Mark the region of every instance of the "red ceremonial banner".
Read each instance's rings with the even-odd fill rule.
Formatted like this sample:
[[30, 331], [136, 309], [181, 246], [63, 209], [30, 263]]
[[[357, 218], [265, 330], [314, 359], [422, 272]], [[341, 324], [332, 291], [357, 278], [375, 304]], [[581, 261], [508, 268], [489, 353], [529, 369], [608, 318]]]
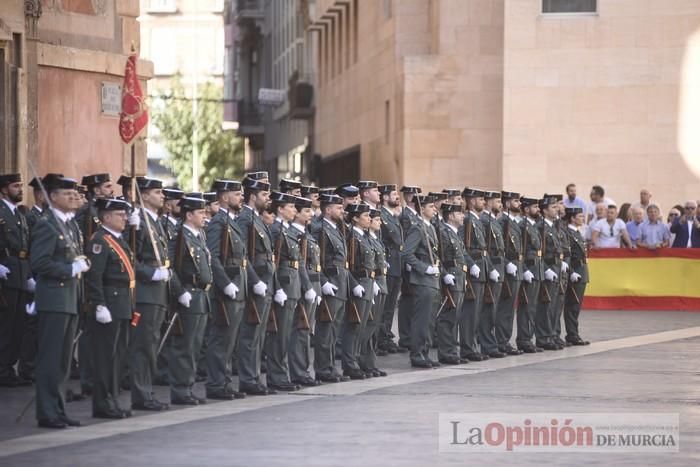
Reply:
[[147, 106], [144, 97], [136, 71], [137, 55], [133, 54], [127, 59], [122, 90], [122, 110], [120, 115], [119, 130], [120, 135], [124, 143], [128, 144], [147, 126], [148, 120]]

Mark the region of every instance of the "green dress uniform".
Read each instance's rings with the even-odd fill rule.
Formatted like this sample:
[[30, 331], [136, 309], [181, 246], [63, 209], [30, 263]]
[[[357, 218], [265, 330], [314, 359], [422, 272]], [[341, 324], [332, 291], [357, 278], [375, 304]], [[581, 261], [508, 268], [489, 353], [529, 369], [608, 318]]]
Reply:
[[368, 235], [368, 240], [373, 250], [375, 258], [375, 275], [374, 280], [380, 290], [373, 300], [374, 302], [371, 306], [371, 316], [360, 336], [360, 356], [358, 359], [359, 366], [366, 373], [371, 373], [375, 376], [383, 376], [386, 374], [377, 368], [376, 357], [376, 349], [381, 330], [383, 326], [382, 315], [385, 309], [385, 303], [389, 291], [387, 281], [387, 264], [385, 250], [382, 240], [371, 231]]
[[[442, 267], [443, 295], [441, 305], [442, 309], [439, 313], [436, 321], [438, 360], [442, 363], [455, 364], [460, 362], [460, 349], [458, 337], [458, 325], [460, 321], [465, 292], [466, 281], [469, 267], [467, 261], [467, 253], [462, 239], [458, 234], [458, 229], [443, 222], [440, 227], [441, 240], [440, 245], [440, 256]], [[444, 285], [444, 276], [448, 274], [454, 275], [454, 285]]]
[[[25, 318], [25, 325], [20, 352], [20, 359], [18, 367], [18, 371], [20, 378], [31, 379], [32, 381], [36, 363], [38, 320], [37, 315], [31, 316], [27, 315]], [[26, 217], [31, 242], [32, 233], [36, 224], [40, 218], [45, 216], [46, 211], [41, 209], [36, 205], [27, 211]], [[27, 297], [27, 303], [34, 302], [34, 292], [28, 292]], [[34, 281], [35, 279], [30, 270], [30, 276]]]
[[[369, 240], [369, 234], [357, 227], [352, 227], [348, 240], [348, 258], [350, 275], [364, 290], [360, 297], [354, 295], [353, 290], [349, 290], [350, 300], [346, 309], [346, 316], [341, 325], [341, 342], [342, 348], [341, 361], [344, 374], [352, 378], [364, 377], [371, 368], [361, 368], [358, 362], [363, 335], [372, 311], [374, 280], [376, 265], [374, 248]], [[360, 321], [355, 321], [355, 308]]]
[[[301, 254], [300, 271], [301, 288], [302, 294], [306, 294], [312, 288], [318, 296], [312, 302], [302, 297], [298, 304], [289, 340], [288, 358], [290, 379], [292, 383], [315, 387], [316, 383], [310, 372], [311, 365], [310, 350], [311, 335], [314, 329], [317, 306], [317, 302], [321, 295], [320, 272], [320, 248], [314, 237], [299, 224], [292, 224], [290, 229], [294, 234], [298, 235]], [[308, 325], [304, 322], [302, 314], [305, 312]]]
[[510, 354], [520, 353], [509, 344], [513, 334], [513, 329], [516, 301], [522, 281], [524, 255], [521, 228], [516, 219], [505, 212], [499, 219], [503, 233], [505, 252], [505, 261], [504, 272], [509, 262], [517, 268], [515, 275], [505, 273], [504, 283], [496, 314], [495, 332], [499, 351]]
[[429, 355], [430, 341], [430, 334], [429, 325], [435, 300], [440, 288], [440, 273], [428, 274], [427, 269], [432, 266], [439, 268], [438, 243], [437, 235], [430, 223], [421, 219], [408, 230], [404, 248], [402, 252], [402, 261], [410, 266], [407, 285], [412, 289], [412, 304], [413, 312], [410, 327], [411, 332], [410, 339], [411, 346], [410, 357], [412, 365], [425, 368], [439, 365], [430, 359]]
[[382, 221], [381, 240], [384, 246], [387, 265], [387, 273], [385, 277], [388, 291], [385, 300], [383, 311], [379, 317], [374, 316], [381, 321], [381, 325], [378, 338], [378, 347], [388, 351], [396, 351], [396, 346], [392, 330], [393, 322], [401, 288], [403, 267], [401, 261], [401, 253], [404, 242], [404, 234], [399, 217], [382, 205], [380, 212]]
[[[120, 379], [120, 370], [128, 348], [128, 330], [132, 316], [135, 282], [132, 253], [122, 235], [108, 230], [103, 225], [88, 242], [87, 250], [91, 265], [85, 276], [85, 288], [90, 310], [86, 318], [87, 326], [91, 334], [91, 352], [93, 367], [93, 394], [92, 403], [93, 417], [123, 418], [123, 412], [117, 401]], [[106, 307], [110, 311], [112, 322], [102, 324], [96, 320], [96, 310], [98, 306]]]
[[559, 288], [556, 297], [556, 303], [554, 307], [552, 328], [553, 332], [553, 341], [560, 346], [565, 345], [565, 341], [561, 337], [562, 332], [561, 321], [565, 305], [565, 299], [571, 267], [570, 266], [571, 248], [568, 234], [566, 233], [567, 227], [563, 219], [558, 219], [555, 223], [563, 256], [562, 261], [562, 268], [558, 274]]
[[27, 282], [30, 277], [29, 252], [29, 230], [23, 207], [16, 206], [4, 199], [0, 204], [0, 264], [9, 270], [5, 279], [0, 281], [0, 386], [12, 386], [25, 382], [16, 376], [14, 366], [20, 356], [20, 351], [27, 319], [25, 309], [28, 297]]
[[587, 253], [585, 240], [578, 230], [569, 226], [566, 230], [569, 240], [571, 252], [570, 263], [571, 273], [576, 273], [582, 277], [576, 282], [570, 281], [568, 285], [568, 292], [566, 296], [564, 314], [564, 318], [566, 330], [566, 342], [576, 345], [584, 345], [588, 343], [581, 338], [579, 332], [579, 315], [585, 292], [586, 285], [589, 281], [589, 274], [587, 262]]
[[[214, 285], [211, 291], [212, 307], [211, 329], [207, 337], [207, 378], [206, 385], [207, 397], [228, 399], [237, 392], [230, 386], [233, 378], [232, 357], [238, 341], [238, 334], [245, 307], [245, 301], [248, 293], [247, 250], [240, 227], [234, 220], [234, 213], [222, 208], [211, 220], [207, 228], [207, 245], [211, 254]], [[226, 295], [224, 291], [231, 283], [238, 289], [234, 299]]]
[[474, 293], [474, 298], [465, 296], [461, 318], [459, 322], [460, 357], [476, 360], [482, 359], [479, 349], [477, 339], [479, 324], [484, 305], [483, 300], [486, 282], [490, 271], [488, 258], [485, 229], [479, 217], [474, 211], [470, 211], [465, 214], [465, 220], [459, 231], [459, 235], [463, 239], [471, 264], [468, 264], [470, 270], [474, 264], [479, 268], [479, 276], [475, 277], [468, 273], [467, 278]]
[[[254, 303], [257, 316], [248, 311], [252, 309], [250, 303], [241, 324], [239, 334], [238, 357], [239, 391], [246, 392], [263, 393], [267, 390], [261, 382], [261, 362], [267, 325], [275, 283], [274, 275], [275, 271], [273, 244], [269, 230], [258, 213], [248, 206], [244, 206], [236, 220], [239, 226], [242, 238], [247, 247], [250, 266], [248, 270], [248, 301]], [[263, 296], [254, 293], [253, 288], [260, 280], [268, 286]]]
[[301, 283], [299, 271], [302, 264], [300, 241], [301, 235], [289, 228], [287, 224], [279, 218], [270, 227], [271, 235], [275, 250], [275, 258], [277, 262], [276, 279], [287, 298], [283, 305], [273, 302], [270, 313], [274, 313], [274, 319], [278, 328], [268, 332], [265, 339], [265, 351], [267, 366], [267, 383], [269, 387], [287, 390], [291, 387], [289, 372], [288, 355], [289, 342], [298, 301], [301, 297]]
[[[537, 227], [535, 222], [527, 217], [520, 222], [524, 254], [522, 291], [520, 295], [517, 314], [517, 332], [516, 343], [518, 348], [528, 353], [536, 352], [536, 348], [532, 342], [535, 330], [535, 318], [539, 297], [540, 282], [544, 280], [544, 271], [542, 261], [542, 243], [540, 231]], [[533, 275], [531, 282], [525, 281], [525, 276], [528, 271]]]
[[[160, 267], [169, 265], [167, 235], [157, 215], [143, 208], [140, 213], [140, 229], [131, 231], [136, 235], [135, 247], [136, 295], [136, 310], [140, 315], [137, 325], [132, 329], [129, 346], [129, 358], [131, 402], [134, 408], [156, 408], [160, 404], [154, 399], [152, 386], [157, 374], [157, 353], [161, 338], [161, 328], [164, 322], [168, 304], [168, 280], [154, 280], [154, 275]], [[148, 231], [149, 225], [153, 236], [152, 241]]]
[[[168, 363], [170, 382], [171, 401], [175, 404], [195, 405], [206, 401], [193, 395], [192, 388], [195, 381], [197, 361], [203, 341], [208, 314], [210, 310], [208, 291], [213, 280], [210, 253], [206, 245], [203, 233], [181, 223], [179, 233], [169, 242], [169, 257], [173, 273], [171, 280], [171, 299], [177, 302], [178, 319], [182, 332], [175, 332], [171, 340]], [[187, 291], [191, 296], [189, 307], [182, 305], [178, 300]]]
[[[545, 349], [553, 350], [557, 347], [553, 340], [554, 332], [552, 328], [552, 324], [554, 320], [556, 301], [556, 296], [559, 292], [559, 282], [558, 278], [561, 273], [561, 264], [563, 257], [559, 236], [554, 223], [545, 219], [541, 219], [538, 223], [538, 230], [540, 231], [542, 240], [542, 248], [543, 268], [545, 272], [544, 278], [540, 285], [547, 292], [540, 291], [540, 300], [538, 304], [535, 319], [535, 329], [536, 345]], [[553, 280], [546, 280], [546, 272], [548, 269], [555, 273], [557, 277]], [[545, 295], [549, 297], [549, 302], [545, 299]]]
[[[398, 301], [398, 327], [399, 337], [398, 346], [408, 349], [412, 348], [410, 341], [410, 337], [412, 333], [410, 328], [414, 311], [413, 300], [411, 297], [413, 291], [409, 284], [410, 273], [407, 269], [402, 259], [399, 263], [403, 266], [401, 283], [400, 288], [401, 294]], [[406, 239], [409, 231], [412, 226], [421, 220], [415, 209], [414, 210], [405, 205], [399, 217], [400, 227]], [[403, 258], [402, 254], [403, 250], [400, 250], [400, 256]]]
[[339, 226], [324, 217], [312, 233], [320, 248], [321, 269], [320, 282], [322, 287], [327, 282], [336, 287], [333, 295], [323, 295], [316, 321], [314, 347], [314, 366], [316, 378], [325, 381], [337, 381], [342, 379], [334, 364], [339, 327], [334, 323], [342, 323], [344, 319], [346, 303], [352, 290], [357, 283], [354, 278], [349, 274], [348, 267], [347, 245]]
[[78, 240], [66, 222], [68, 218], [66, 214], [54, 212], [41, 219], [37, 222], [32, 235], [30, 264], [36, 278], [35, 303], [38, 316], [38, 345], [35, 374], [36, 380], [36, 417], [40, 424], [61, 421], [66, 418], [65, 407], [65, 386], [68, 380], [73, 343], [77, 326], [78, 306], [78, 279], [73, 273], [73, 263], [82, 253]]
[[488, 287], [491, 293], [491, 303], [487, 303], [485, 296], [481, 316], [479, 320], [478, 338], [481, 348], [481, 353], [491, 356], [503, 356], [498, 349], [498, 342], [495, 333], [496, 314], [501, 297], [503, 284], [505, 277], [505, 248], [503, 231], [500, 224], [494, 215], [484, 210], [480, 216], [486, 237], [486, 249], [488, 253], [488, 273], [495, 269], [498, 273], [498, 281], [488, 280]]

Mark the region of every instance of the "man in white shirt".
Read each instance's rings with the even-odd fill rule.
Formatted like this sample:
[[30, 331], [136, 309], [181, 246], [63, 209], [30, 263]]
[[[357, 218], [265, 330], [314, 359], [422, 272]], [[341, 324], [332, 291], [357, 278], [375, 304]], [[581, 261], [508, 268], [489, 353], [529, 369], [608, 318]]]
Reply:
[[602, 186], [598, 185], [594, 185], [591, 190], [590, 197], [591, 202], [587, 205], [585, 214], [587, 221], [590, 221], [593, 215], [596, 210], [596, 206], [600, 203], [604, 203], [606, 207], [607, 206], [616, 204], [612, 199], [605, 197], [605, 191]]
[[621, 219], [617, 218], [617, 206], [613, 204], [608, 206], [606, 218], [598, 220], [591, 225], [592, 248], [621, 248], [621, 239], [628, 248], [633, 246], [626, 228], [626, 224]]

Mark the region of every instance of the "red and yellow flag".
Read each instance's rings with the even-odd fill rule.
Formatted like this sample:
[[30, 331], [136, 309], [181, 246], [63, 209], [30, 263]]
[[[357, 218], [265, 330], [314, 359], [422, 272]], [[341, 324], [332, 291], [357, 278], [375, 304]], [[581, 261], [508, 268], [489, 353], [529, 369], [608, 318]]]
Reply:
[[148, 115], [146, 102], [139, 82], [136, 69], [137, 57], [135, 53], [129, 56], [126, 64], [124, 80], [122, 88], [122, 108], [120, 116], [119, 131], [121, 137], [125, 144], [129, 144], [148, 124]]
[[621, 249], [605, 249], [591, 250], [589, 260], [590, 282], [587, 287], [583, 304], [584, 309], [613, 310], [677, 310], [700, 311], [700, 249], [676, 249], [668, 248], [653, 250], [639, 248], [635, 250]]

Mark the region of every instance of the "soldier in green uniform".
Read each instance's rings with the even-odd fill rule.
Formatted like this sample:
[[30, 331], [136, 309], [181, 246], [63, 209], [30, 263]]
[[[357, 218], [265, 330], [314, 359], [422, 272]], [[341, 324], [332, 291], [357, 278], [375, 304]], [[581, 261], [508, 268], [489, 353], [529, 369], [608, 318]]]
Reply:
[[87, 251], [91, 266], [85, 277], [86, 295], [90, 306], [86, 321], [92, 337], [90, 350], [93, 364], [93, 384], [92, 415], [96, 418], [119, 419], [130, 416], [131, 412], [120, 407], [117, 400], [119, 388], [120, 369], [128, 348], [128, 330], [132, 316], [136, 278], [131, 251], [123, 235], [127, 222], [127, 212], [130, 208], [129, 204], [123, 200], [102, 198], [95, 201], [100, 227], [87, 243]]
[[487, 355], [480, 353], [477, 341], [478, 330], [484, 303], [484, 293], [487, 281], [493, 281], [493, 276], [489, 267], [486, 237], [484, 227], [480, 219], [479, 214], [484, 205], [484, 191], [471, 188], [465, 188], [462, 193], [466, 206], [465, 219], [459, 233], [464, 242], [470, 259], [468, 280], [471, 286], [470, 292], [473, 291], [473, 295], [465, 295], [461, 319], [459, 325], [460, 342], [461, 352], [460, 357], [472, 361], [480, 361], [488, 359]]
[[302, 183], [296, 180], [286, 179], [282, 179], [279, 183], [279, 192], [294, 195], [292, 196], [300, 197], [302, 194]]
[[566, 341], [571, 345], [587, 345], [591, 343], [581, 338], [579, 332], [579, 315], [589, 277], [587, 261], [587, 251], [585, 241], [580, 231], [585, 221], [585, 217], [581, 208], [567, 208], [565, 220], [568, 224], [566, 232], [569, 237], [569, 241], [571, 254], [570, 261], [571, 273], [569, 277], [568, 289], [565, 301], [564, 318], [566, 330]]
[[38, 315], [38, 343], [36, 375], [36, 415], [39, 426], [50, 428], [64, 428], [68, 426], [79, 426], [80, 423], [67, 417], [65, 410], [65, 386], [69, 373], [71, 355], [77, 324], [78, 302], [78, 276], [89, 269], [75, 234], [67, 224], [75, 195], [76, 180], [57, 177], [47, 187], [52, 213], [38, 221], [32, 234], [30, 263], [37, 282], [35, 293], [35, 304]]
[[211, 254], [214, 286], [211, 290], [212, 312], [211, 322], [207, 340], [206, 358], [207, 370], [206, 394], [209, 399], [231, 400], [245, 397], [244, 393], [234, 390], [231, 384], [233, 375], [232, 364], [232, 355], [237, 344], [239, 329], [244, 310], [248, 284], [247, 275], [248, 264], [246, 246], [239, 226], [234, 220], [241, 207], [243, 198], [241, 182], [228, 180], [216, 180], [213, 185], [218, 198], [220, 208], [218, 212], [211, 220], [206, 229], [206, 241]]
[[536, 345], [546, 350], [557, 350], [562, 348], [553, 341], [554, 332], [552, 328], [553, 318], [555, 312], [556, 296], [559, 292], [559, 278], [563, 257], [559, 236], [554, 223], [557, 217], [556, 198], [543, 198], [540, 202], [540, 209], [542, 213], [542, 217], [537, 226], [542, 238], [542, 257], [544, 273], [544, 279], [540, 285], [540, 298], [535, 317], [535, 327]]
[[319, 188], [315, 186], [307, 185], [302, 185], [300, 192], [302, 197], [311, 200], [312, 219], [322, 216], [321, 215], [319, 196]]
[[440, 238], [439, 249], [442, 268], [442, 282], [443, 292], [436, 322], [438, 361], [443, 364], [452, 365], [469, 362], [460, 358], [460, 350], [458, 338], [458, 326], [461, 316], [466, 283], [466, 276], [468, 272], [467, 254], [463, 240], [458, 234], [460, 228], [464, 222], [464, 211], [461, 204], [443, 203], [441, 207], [442, 213], [442, 220], [439, 231]]
[[264, 348], [267, 364], [267, 387], [279, 391], [295, 391], [300, 387], [290, 382], [288, 359], [289, 340], [293, 324], [293, 320], [298, 300], [301, 298], [301, 284], [299, 270], [301, 265], [301, 251], [299, 237], [296, 233], [290, 231], [289, 227], [297, 212], [295, 207], [296, 197], [289, 194], [278, 192], [271, 192], [272, 209], [276, 216], [275, 221], [270, 227], [276, 265], [276, 287], [270, 312], [273, 325], [269, 325]]
[[345, 209], [352, 228], [347, 240], [347, 255], [349, 266], [350, 277], [354, 278], [354, 284], [351, 290], [352, 296], [347, 304], [345, 312], [345, 318], [341, 323], [340, 329], [341, 337], [341, 361], [344, 375], [354, 379], [365, 379], [368, 375], [359, 366], [358, 359], [360, 355], [361, 335], [368, 321], [374, 296], [378, 294], [379, 289], [374, 280], [376, 265], [374, 251], [370, 243], [366, 232], [369, 228], [371, 221], [369, 214], [370, 206], [366, 204], [350, 204]]
[[520, 213], [520, 193], [505, 191], [501, 193], [504, 211], [498, 220], [503, 233], [505, 252], [505, 263], [504, 270], [505, 274], [501, 296], [496, 313], [495, 334], [499, 351], [508, 355], [518, 355], [523, 352], [513, 347], [510, 343], [513, 333], [513, 325], [516, 301], [522, 280], [523, 268], [523, 249], [521, 228], [518, 222], [518, 217]]
[[140, 314], [137, 324], [132, 330], [129, 346], [129, 365], [131, 382], [130, 386], [132, 410], [160, 411], [167, 409], [169, 405], [154, 398], [152, 384], [156, 374], [157, 351], [160, 341], [161, 331], [168, 305], [168, 283], [171, 273], [169, 267], [167, 236], [157, 212], [163, 207], [164, 199], [161, 180], [139, 177], [137, 181], [141, 197], [140, 228], [131, 232], [136, 236], [135, 243], [136, 299], [136, 311]]
[[[410, 350], [411, 346], [410, 342], [412, 317], [414, 312], [412, 294], [413, 292], [409, 284], [409, 280], [410, 272], [403, 262], [402, 264], [403, 268], [402, 272], [401, 293], [398, 303], [398, 329], [399, 335], [398, 346], [405, 349]], [[420, 218], [419, 214], [414, 208], [412, 199], [422, 191], [420, 187], [414, 186], [404, 186], [400, 188], [405, 204], [399, 216], [399, 220], [405, 239], [412, 225], [418, 222]]]
[[210, 254], [205, 242], [203, 230], [204, 224], [206, 201], [202, 199], [184, 197], [179, 202], [182, 214], [182, 222], [176, 237], [169, 242], [169, 259], [172, 266], [171, 297], [178, 302], [176, 326], [182, 326], [172, 337], [169, 353], [168, 365], [170, 381], [171, 403], [177, 405], [196, 405], [206, 403], [206, 399], [196, 396], [191, 389], [195, 381], [197, 360], [204, 337], [207, 316], [210, 311], [208, 292], [213, 279]]
[[245, 314], [241, 324], [239, 334], [238, 357], [239, 391], [252, 395], [261, 395], [276, 394], [275, 390], [266, 386], [261, 380], [261, 368], [263, 348], [275, 282], [274, 247], [269, 229], [262, 219], [262, 214], [268, 206], [270, 185], [266, 182], [247, 177], [243, 180], [244, 196], [244, 206], [236, 220], [247, 248], [249, 261], [251, 266], [248, 270], [248, 297]]
[[540, 231], [537, 227], [537, 221], [539, 217], [539, 200], [535, 198], [521, 197], [521, 203], [525, 217], [520, 223], [522, 238], [524, 259], [523, 268], [523, 281], [521, 285], [517, 315], [517, 336], [516, 340], [517, 348], [526, 353], [542, 352], [541, 348], [534, 345], [532, 341], [535, 331], [535, 319], [539, 298], [540, 283], [544, 280], [544, 271], [542, 263], [542, 239]]
[[24, 334], [26, 319], [25, 309], [29, 292], [33, 292], [35, 285], [30, 273], [29, 260], [29, 230], [23, 207], [19, 206], [23, 198], [23, 184], [20, 173], [0, 175], [0, 193], [2, 197], [0, 204], [0, 386], [9, 387], [28, 385], [32, 382], [20, 377], [14, 371], [14, 365], [19, 359], [22, 340]]
[[370, 209], [371, 224], [368, 233], [368, 240], [374, 252], [375, 260], [375, 282], [378, 287], [378, 293], [374, 297], [371, 309], [371, 317], [360, 336], [360, 356], [358, 360], [359, 366], [366, 373], [374, 377], [387, 376], [386, 372], [378, 368], [376, 359], [377, 355], [376, 345], [381, 327], [383, 326], [382, 315], [388, 291], [386, 278], [387, 272], [387, 264], [384, 246], [380, 238], [382, 225], [381, 212], [377, 209]]
[[503, 233], [501, 226], [497, 219], [497, 215], [501, 208], [501, 193], [497, 191], [485, 191], [485, 205], [480, 214], [480, 219], [482, 223], [486, 237], [486, 248], [489, 266], [489, 280], [484, 292], [484, 302], [479, 324], [478, 338], [482, 353], [491, 358], [504, 358], [506, 354], [498, 350], [498, 344], [495, 333], [496, 314], [501, 296], [505, 272], [505, 249]]
[[323, 215], [323, 219], [313, 227], [312, 233], [320, 247], [322, 301], [317, 312], [314, 341], [314, 365], [316, 380], [333, 383], [350, 380], [348, 376], [341, 375], [335, 366], [336, 345], [338, 328], [335, 323], [344, 321], [346, 303], [349, 298], [350, 292], [357, 284], [354, 278], [348, 272], [348, 256], [346, 240], [341, 230], [341, 225], [344, 225], [343, 214], [343, 198], [333, 194], [322, 194], [320, 198]]
[[568, 235], [566, 231], [567, 227], [565, 219], [565, 207], [563, 203], [563, 195], [559, 194], [555, 195], [551, 195], [545, 194], [545, 197], [551, 197], [557, 200], [557, 216], [554, 222], [557, 235], [558, 235], [563, 257], [561, 264], [561, 271], [558, 278], [559, 286], [556, 296], [554, 307], [552, 327], [553, 333], [552, 341], [561, 348], [568, 346], [568, 343], [561, 338], [561, 321], [565, 304], [565, 299], [569, 278], [570, 261], [571, 251]]
[[290, 379], [293, 384], [304, 386], [315, 386], [320, 384], [310, 373], [311, 362], [310, 353], [310, 338], [314, 326], [317, 307], [321, 299], [320, 268], [320, 247], [309, 233], [306, 227], [310, 224], [313, 214], [312, 199], [296, 197], [295, 202], [297, 213], [290, 228], [290, 234], [297, 236], [300, 245], [301, 259], [299, 269], [303, 298], [299, 302], [295, 311], [289, 342], [288, 358]]
[[419, 368], [431, 368], [440, 366], [439, 361], [434, 361], [429, 357], [430, 339], [430, 332], [429, 325], [433, 310], [433, 306], [440, 289], [440, 281], [441, 269], [438, 251], [438, 237], [430, 221], [435, 215], [434, 198], [427, 196], [417, 195], [412, 198], [416, 212], [420, 215], [418, 219], [408, 230], [404, 248], [402, 252], [402, 260], [408, 267], [409, 271], [407, 284], [412, 289], [411, 298], [413, 311], [410, 326], [411, 333], [410, 338], [411, 347], [410, 356], [411, 366]]
[[394, 184], [378, 186], [382, 201], [382, 205], [380, 209], [382, 223], [381, 228], [381, 240], [384, 246], [387, 265], [386, 281], [387, 285], [387, 294], [382, 313], [376, 318], [382, 321], [378, 336], [378, 349], [391, 353], [408, 351], [398, 346], [394, 340], [395, 336], [392, 331], [393, 322], [401, 288], [403, 267], [401, 261], [401, 253], [404, 241], [404, 232], [398, 215], [400, 206], [397, 188]]

